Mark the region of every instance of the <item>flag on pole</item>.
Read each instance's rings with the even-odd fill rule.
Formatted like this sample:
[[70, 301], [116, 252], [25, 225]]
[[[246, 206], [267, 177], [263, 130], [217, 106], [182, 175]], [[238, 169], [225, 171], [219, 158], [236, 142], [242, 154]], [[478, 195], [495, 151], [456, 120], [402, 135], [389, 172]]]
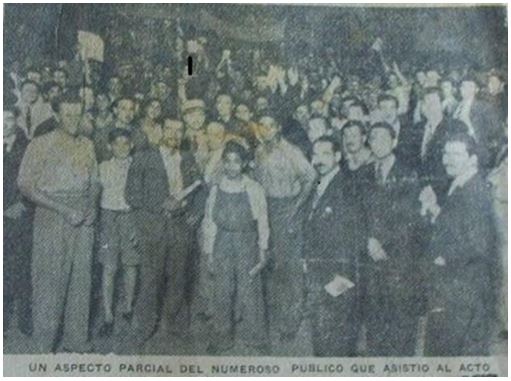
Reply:
[[90, 60], [94, 60], [100, 62], [104, 62], [104, 43], [102, 38], [98, 35], [90, 32], [82, 31], [78, 31], [78, 40], [79, 50], [81, 58], [85, 61]]

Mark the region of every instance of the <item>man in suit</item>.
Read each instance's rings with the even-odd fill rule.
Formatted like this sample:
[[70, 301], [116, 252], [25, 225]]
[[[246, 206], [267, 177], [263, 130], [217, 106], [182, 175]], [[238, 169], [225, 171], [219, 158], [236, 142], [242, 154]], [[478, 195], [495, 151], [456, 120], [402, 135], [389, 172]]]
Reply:
[[4, 234], [4, 253], [3, 257], [4, 269], [4, 333], [8, 330], [15, 311], [17, 316], [16, 322], [22, 333], [29, 334], [31, 330], [31, 311], [30, 307], [31, 297], [31, 284], [30, 277], [33, 209], [22, 196], [17, 186], [16, 181], [23, 156], [29, 142], [22, 130], [17, 127], [15, 107], [4, 108], [3, 121], [3, 149], [3, 174], [4, 216], [3, 220]]
[[[360, 258], [364, 253], [367, 238], [365, 218], [360, 200], [347, 188], [351, 185], [345, 181], [345, 172], [340, 168], [341, 152], [340, 145], [334, 140], [328, 137], [323, 137], [314, 142], [312, 163], [318, 173], [319, 178], [307, 204], [307, 215], [304, 225], [304, 268], [306, 276], [307, 294], [307, 305], [312, 324], [313, 350], [315, 356], [337, 357], [354, 356], [359, 327], [359, 321], [357, 317], [357, 298], [358, 278], [357, 265]], [[327, 292], [324, 287], [335, 279], [337, 275], [353, 283], [353, 287], [338, 295]]]
[[414, 172], [410, 170], [394, 155], [393, 150], [397, 144], [394, 128], [386, 122], [373, 124], [369, 136], [369, 144], [375, 158], [373, 166], [374, 180], [367, 190], [365, 200], [369, 223], [368, 253], [370, 257], [368, 261], [367, 292], [365, 303], [365, 322], [367, 329], [367, 343], [369, 356], [412, 356], [415, 352], [416, 336], [419, 308], [418, 297], [420, 281], [419, 268], [415, 256], [417, 255], [415, 235], [419, 209], [417, 179]]
[[282, 136], [291, 143], [295, 145], [302, 150], [303, 153], [310, 159], [311, 144], [308, 138], [307, 133], [310, 117], [308, 105], [304, 104], [297, 107], [292, 116], [282, 127]]
[[17, 119], [17, 124], [25, 134], [29, 140], [42, 135], [55, 129], [57, 124], [54, 117], [54, 113], [49, 103], [45, 102], [44, 101], [40, 93], [40, 88], [37, 83], [29, 80], [26, 80], [21, 86], [21, 97], [17, 105], [18, 116]]
[[383, 94], [378, 97], [378, 110], [381, 121], [385, 122], [391, 125], [394, 129], [397, 141], [400, 142], [401, 133], [406, 133], [405, 130], [409, 128], [408, 121], [405, 115], [399, 115], [398, 111], [399, 107], [399, 102], [397, 98], [392, 95], [388, 94]]
[[461, 100], [453, 115], [454, 118], [463, 122], [467, 127], [468, 134], [473, 137], [477, 145], [477, 153], [480, 168], [486, 173], [490, 167], [494, 164], [496, 156], [500, 147], [499, 144], [504, 139], [503, 134], [502, 122], [496, 109], [492, 108], [490, 103], [478, 96], [479, 92], [479, 83], [473, 78], [467, 77], [463, 79], [460, 88]]
[[414, 128], [414, 136], [410, 139], [407, 150], [409, 154], [406, 161], [414, 168], [418, 168], [418, 175], [423, 185], [431, 185], [441, 201], [448, 188], [449, 181], [442, 163], [442, 152], [447, 133], [452, 127], [452, 123], [446, 118], [442, 106], [441, 89], [434, 87], [425, 88], [421, 101], [421, 111], [424, 117], [424, 121], [419, 122]]
[[172, 121], [164, 124], [161, 146], [150, 146], [145, 150], [136, 153], [128, 174], [126, 197], [128, 203], [134, 210], [142, 241], [142, 255], [140, 271], [140, 291], [135, 301], [134, 318], [137, 326], [135, 332], [142, 342], [150, 338], [153, 334], [162, 312], [162, 324], [167, 326], [169, 322], [173, 323], [183, 306], [186, 287], [189, 281], [186, 277], [190, 259], [191, 244], [195, 238], [195, 232], [198, 226], [203, 208], [199, 203], [198, 191], [201, 183], [192, 153], [180, 149], [184, 131], [182, 121]]
[[348, 121], [343, 127], [341, 131], [341, 138], [343, 150], [345, 157], [345, 165], [349, 171], [354, 173], [363, 168], [372, 161], [372, 153], [366, 144], [367, 138], [367, 133], [364, 124], [360, 121]]
[[491, 322], [495, 320], [497, 287], [501, 265], [498, 261], [496, 246], [496, 228], [491, 203], [490, 191], [478, 170], [477, 152], [474, 140], [465, 133], [457, 133], [448, 137], [444, 147], [443, 162], [447, 172], [452, 181], [444, 204], [439, 206], [432, 192], [428, 198], [421, 192], [423, 208], [431, 218], [433, 225], [433, 232], [429, 247], [428, 308], [428, 317], [425, 353], [430, 356], [488, 356]]
[[413, 139], [413, 135], [414, 131], [409, 117], [407, 113], [400, 115], [399, 112], [399, 102], [397, 98], [390, 94], [383, 94], [378, 97], [378, 107], [373, 118], [373, 122], [385, 122], [391, 125], [395, 131], [397, 144], [396, 148], [394, 150], [395, 155], [406, 162], [412, 153], [410, 149], [410, 143]]

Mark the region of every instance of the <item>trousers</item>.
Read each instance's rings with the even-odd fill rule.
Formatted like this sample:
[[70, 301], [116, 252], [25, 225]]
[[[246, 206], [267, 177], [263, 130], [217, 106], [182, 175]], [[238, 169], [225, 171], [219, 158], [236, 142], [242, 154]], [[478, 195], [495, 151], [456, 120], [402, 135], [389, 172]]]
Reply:
[[61, 216], [55, 212], [44, 208], [36, 208], [34, 220], [33, 262], [32, 270], [33, 298], [33, 337], [39, 353], [47, 353], [54, 350], [60, 325], [63, 324], [62, 346], [68, 350], [79, 350], [88, 340], [89, 309], [90, 303], [92, 254], [94, 235], [93, 227], [87, 226], [72, 226]]

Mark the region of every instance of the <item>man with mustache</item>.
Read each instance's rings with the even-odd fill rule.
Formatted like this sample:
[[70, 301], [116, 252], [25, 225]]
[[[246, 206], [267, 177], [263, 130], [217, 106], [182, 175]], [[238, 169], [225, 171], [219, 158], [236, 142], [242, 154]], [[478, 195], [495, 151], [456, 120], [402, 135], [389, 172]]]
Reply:
[[349, 121], [342, 129], [342, 142], [347, 166], [350, 171], [355, 171], [367, 164], [371, 161], [371, 151], [366, 145], [367, 136], [363, 122], [357, 121]]
[[[322, 137], [313, 144], [312, 163], [318, 174], [318, 179], [307, 204], [307, 215], [304, 225], [304, 268], [306, 279], [307, 305], [312, 325], [313, 354], [317, 356], [332, 357], [354, 356], [359, 327], [357, 303], [358, 287], [358, 263], [365, 251], [365, 242], [367, 238], [366, 224], [361, 201], [349, 190], [350, 184], [346, 180], [346, 170], [340, 168], [341, 152], [340, 145], [334, 140], [328, 137]], [[353, 283], [351, 287], [338, 294], [328, 292], [324, 287], [337, 279]]]
[[499, 276], [499, 271], [502, 267], [496, 252], [497, 237], [489, 190], [480, 172], [478, 160], [476, 141], [466, 133], [454, 132], [447, 137], [443, 151], [442, 162], [451, 181], [444, 204], [439, 205], [431, 188], [422, 192], [421, 197], [425, 214], [431, 217], [433, 231], [428, 250], [428, 290], [428, 319], [425, 340], [425, 356], [480, 356], [489, 355], [492, 324], [495, 319]]
[[[187, 284], [187, 266], [191, 260], [190, 255], [195, 232], [204, 209], [203, 206], [195, 207], [195, 197], [200, 183], [198, 171], [191, 151], [181, 149], [184, 135], [184, 127], [182, 121], [166, 119], [163, 124], [163, 136], [159, 146], [152, 145], [147, 149], [136, 153], [128, 173], [126, 200], [135, 213], [135, 217], [140, 232], [142, 251], [140, 270], [140, 291], [135, 302], [133, 318], [137, 337], [142, 343], [152, 336], [161, 318], [162, 333], [168, 334], [169, 324], [173, 324], [177, 316], [182, 310], [185, 300], [185, 288]], [[162, 294], [165, 284], [168, 288]], [[164, 295], [162, 302], [158, 296]]]

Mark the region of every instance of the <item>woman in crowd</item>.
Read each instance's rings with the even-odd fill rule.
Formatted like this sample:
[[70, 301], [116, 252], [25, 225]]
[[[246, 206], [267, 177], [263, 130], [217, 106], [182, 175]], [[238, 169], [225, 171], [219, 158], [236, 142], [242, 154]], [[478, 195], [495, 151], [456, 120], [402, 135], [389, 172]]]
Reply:
[[266, 263], [269, 232], [266, 201], [263, 188], [243, 173], [248, 163], [247, 150], [238, 143], [231, 141], [226, 144], [222, 157], [224, 171], [219, 184], [212, 187], [206, 206], [205, 237], [205, 250], [208, 256], [209, 267], [214, 276], [214, 316], [215, 342], [211, 344], [210, 350], [222, 351], [232, 347], [238, 339], [249, 347], [263, 349], [266, 343], [266, 336], [262, 282], [260, 274]]

